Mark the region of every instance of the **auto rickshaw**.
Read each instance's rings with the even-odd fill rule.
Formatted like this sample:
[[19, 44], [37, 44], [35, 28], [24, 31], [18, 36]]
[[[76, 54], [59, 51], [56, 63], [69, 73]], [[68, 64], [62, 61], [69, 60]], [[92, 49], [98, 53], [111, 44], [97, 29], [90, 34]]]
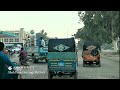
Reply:
[[[31, 56], [33, 61], [33, 63], [38, 63], [39, 59], [41, 61], [45, 60], [47, 62], [48, 61], [47, 57], [48, 51], [48, 46], [44, 46], [46, 47], [38, 47], [35, 49], [34, 47], [34, 51], [35, 50], [39, 52], [32, 52]], [[37, 50], [38, 49], [40, 50]]]
[[77, 79], [77, 71], [76, 69], [78, 61], [77, 56], [75, 44], [75, 42], [74, 38], [64, 38], [62, 39], [50, 39], [48, 43], [48, 79], [53, 79], [54, 76], [60, 76], [58, 77], [65, 75], [74, 76], [74, 79]]
[[84, 45], [83, 46], [82, 56], [83, 60], [83, 66], [84, 68], [87, 64], [92, 65], [90, 64], [95, 64], [99, 66], [100, 67], [101, 66], [100, 57], [100, 46], [98, 42], [90, 41], [85, 41]]

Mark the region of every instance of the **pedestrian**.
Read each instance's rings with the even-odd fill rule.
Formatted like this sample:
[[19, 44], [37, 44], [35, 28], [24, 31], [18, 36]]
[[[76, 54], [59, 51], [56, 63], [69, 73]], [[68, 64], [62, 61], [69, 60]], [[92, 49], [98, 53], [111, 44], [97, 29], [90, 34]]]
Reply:
[[41, 47], [45, 47], [45, 39], [44, 41], [43, 37], [41, 37], [40, 40]]
[[14, 59], [15, 57], [15, 55], [16, 51], [14, 49], [13, 54], [12, 52]]
[[8, 52], [9, 57], [11, 57], [11, 51], [9, 47]]
[[39, 55], [41, 55], [40, 51], [44, 48], [42, 47], [45, 47], [45, 39], [44, 41], [43, 37], [40, 37], [38, 50]]

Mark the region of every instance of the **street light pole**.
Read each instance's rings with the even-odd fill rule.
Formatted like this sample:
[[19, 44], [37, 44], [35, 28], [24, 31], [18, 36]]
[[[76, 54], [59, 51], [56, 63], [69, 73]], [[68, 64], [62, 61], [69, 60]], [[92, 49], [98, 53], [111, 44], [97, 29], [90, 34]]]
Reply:
[[119, 48], [118, 52], [120, 55], [120, 10], [119, 12], [119, 28], [118, 32], [119, 30], [118, 37], [119, 35], [118, 42], [118, 50]]
[[118, 33], [118, 46], [120, 49], [120, 10], [119, 12], [119, 16], [118, 21], [119, 23], [118, 30], [119, 28]]

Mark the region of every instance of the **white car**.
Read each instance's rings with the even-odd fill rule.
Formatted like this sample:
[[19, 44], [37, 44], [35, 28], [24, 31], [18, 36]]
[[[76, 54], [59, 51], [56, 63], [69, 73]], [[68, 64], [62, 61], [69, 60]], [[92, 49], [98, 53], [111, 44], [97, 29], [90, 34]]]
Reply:
[[12, 48], [11, 51], [14, 52], [14, 51], [18, 53], [21, 49], [16, 47], [14, 48]]

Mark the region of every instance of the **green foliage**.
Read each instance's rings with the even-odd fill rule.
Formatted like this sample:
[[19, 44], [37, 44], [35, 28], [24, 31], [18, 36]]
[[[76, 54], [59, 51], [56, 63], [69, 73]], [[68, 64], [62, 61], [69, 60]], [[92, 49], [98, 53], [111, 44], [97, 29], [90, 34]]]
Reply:
[[101, 48], [105, 50], [107, 49], [111, 49], [112, 51], [113, 44], [112, 43], [108, 44], [107, 43], [101, 46]]
[[46, 32], [43, 30], [36, 34], [36, 37], [42, 37], [47, 40], [50, 38], [47, 36], [47, 32]]
[[88, 40], [99, 41], [100, 44], [109, 43], [111, 43], [113, 39], [114, 41], [119, 35], [118, 36], [119, 28], [119, 11], [89, 11], [81, 12], [82, 11], [78, 12], [78, 16], [80, 17], [80, 21], [84, 23], [84, 27], [79, 29], [78, 30], [76, 34], [75, 35], [76, 38], [81, 38], [85, 40]]

